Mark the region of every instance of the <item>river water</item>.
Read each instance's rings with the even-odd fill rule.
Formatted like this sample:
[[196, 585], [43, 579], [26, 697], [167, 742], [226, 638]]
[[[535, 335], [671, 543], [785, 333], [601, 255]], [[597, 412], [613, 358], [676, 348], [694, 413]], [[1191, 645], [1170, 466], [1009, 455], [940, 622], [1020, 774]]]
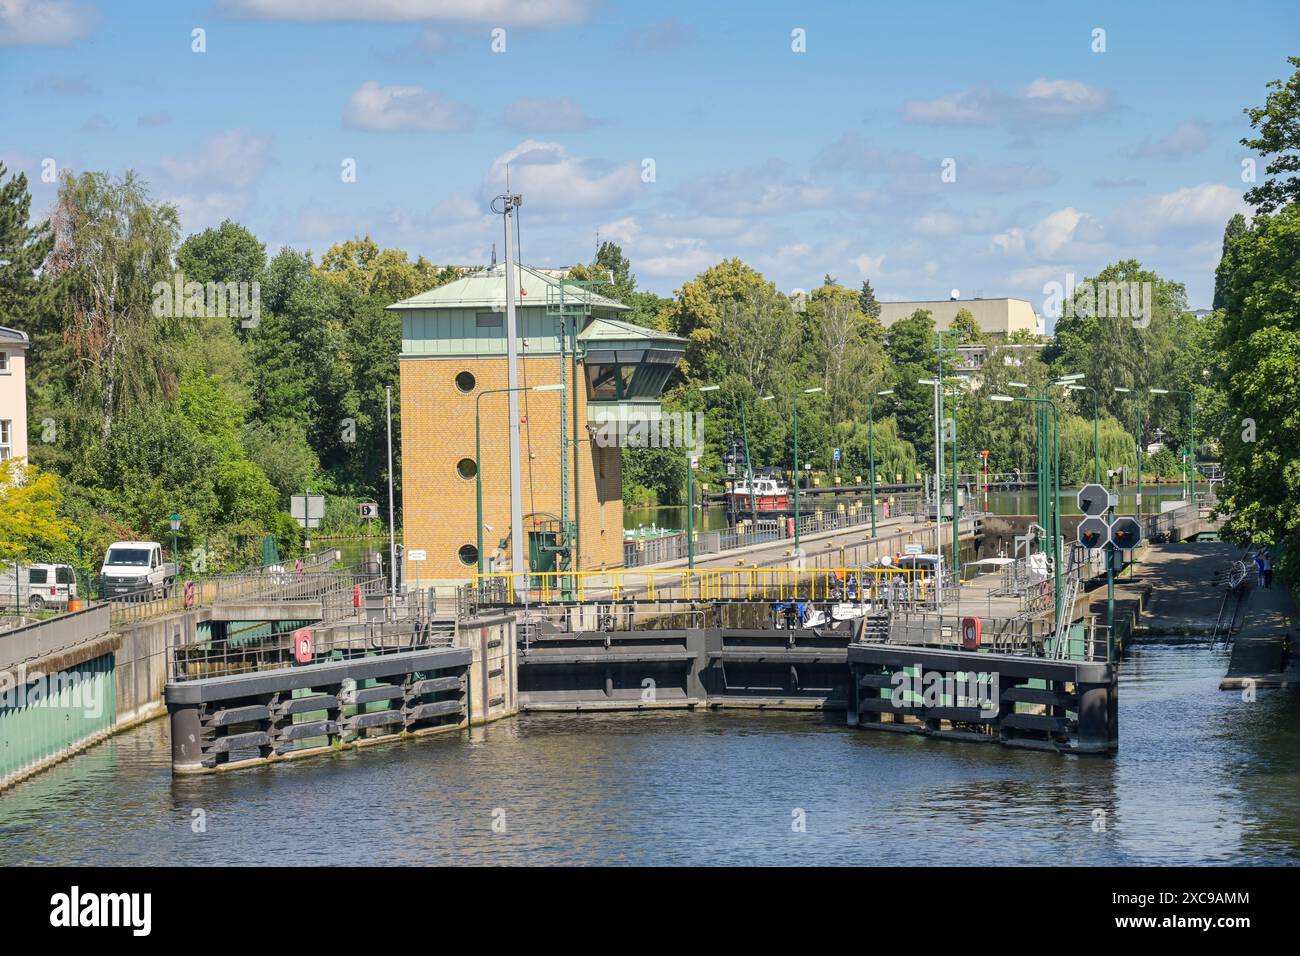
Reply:
[[166, 721], [156, 721], [112, 739], [0, 795], [0, 864], [339, 864], [363, 862], [414, 864], [1115, 864], [1294, 863], [1300, 860], [1300, 701], [1284, 692], [1261, 691], [1253, 704], [1216, 688], [1227, 664], [1227, 650], [1201, 645], [1137, 645], [1121, 669], [1121, 749], [1114, 758], [1071, 757], [849, 729], [841, 716], [736, 712], [526, 716], [465, 732], [214, 776], [172, 779]]

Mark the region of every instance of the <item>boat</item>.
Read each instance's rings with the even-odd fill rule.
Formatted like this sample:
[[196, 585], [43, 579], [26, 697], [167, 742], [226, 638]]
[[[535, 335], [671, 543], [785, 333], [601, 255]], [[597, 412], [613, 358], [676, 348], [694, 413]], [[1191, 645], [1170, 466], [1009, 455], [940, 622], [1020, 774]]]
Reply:
[[732, 513], [742, 516], [756, 512], [760, 515], [782, 514], [790, 510], [790, 496], [788, 487], [774, 477], [755, 477], [753, 483], [753, 504], [751, 504], [751, 494], [749, 482], [743, 479], [735, 482], [730, 493]]

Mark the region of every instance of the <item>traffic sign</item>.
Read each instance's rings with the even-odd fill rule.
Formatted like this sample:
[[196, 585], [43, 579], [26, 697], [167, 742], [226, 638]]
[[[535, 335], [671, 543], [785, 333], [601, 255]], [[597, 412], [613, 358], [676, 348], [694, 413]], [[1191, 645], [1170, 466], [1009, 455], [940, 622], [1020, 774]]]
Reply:
[[833, 448], [833, 460], [836, 462], [840, 461], [841, 457], [841, 452], [840, 448]]
[[312, 529], [318, 527], [325, 514], [325, 497], [321, 495], [296, 495], [291, 497], [291, 515], [302, 527]]
[[1103, 485], [1094, 483], [1083, 486], [1077, 494], [1078, 505], [1081, 512], [1086, 515], [1098, 517], [1104, 514], [1110, 505], [1110, 496], [1108, 491]]
[[1111, 540], [1115, 547], [1124, 550], [1128, 550], [1137, 546], [1141, 541], [1143, 536], [1140, 522], [1135, 517], [1117, 517], [1111, 525]]
[[359, 515], [362, 519], [369, 520], [373, 520], [379, 518], [379, 504], [372, 502], [362, 502], [358, 504]]
[[1105, 546], [1111, 540], [1111, 528], [1102, 517], [1091, 516], [1081, 521], [1077, 530], [1077, 542], [1089, 549], [1097, 549]]
[[407, 559], [414, 562], [421, 562], [427, 560], [427, 549], [411, 549], [407, 551]]

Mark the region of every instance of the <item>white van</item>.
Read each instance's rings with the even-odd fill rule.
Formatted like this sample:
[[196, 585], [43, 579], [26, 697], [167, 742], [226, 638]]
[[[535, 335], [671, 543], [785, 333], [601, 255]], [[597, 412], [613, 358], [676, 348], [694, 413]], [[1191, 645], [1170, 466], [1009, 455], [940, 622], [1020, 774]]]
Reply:
[[16, 573], [12, 565], [6, 570], [0, 568], [0, 606], [11, 607], [17, 603], [35, 612], [50, 607], [65, 607], [69, 600], [78, 596], [75, 572], [67, 564], [38, 564], [19, 566]]

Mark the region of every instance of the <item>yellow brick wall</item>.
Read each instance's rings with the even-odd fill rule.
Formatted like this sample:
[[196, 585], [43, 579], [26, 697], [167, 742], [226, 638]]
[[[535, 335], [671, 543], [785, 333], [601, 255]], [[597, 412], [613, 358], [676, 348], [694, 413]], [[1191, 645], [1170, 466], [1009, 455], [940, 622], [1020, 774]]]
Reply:
[[[481, 391], [507, 387], [507, 367], [503, 358], [420, 358], [403, 358], [400, 365], [403, 535], [406, 549], [426, 549], [428, 560], [406, 566], [407, 580], [466, 579], [476, 570], [459, 562], [458, 551], [464, 544], [476, 544], [475, 481], [461, 478], [456, 465], [462, 458], [475, 458], [475, 398]], [[623, 521], [620, 450], [578, 444], [582, 569], [621, 567], [623, 556]], [[524, 521], [532, 512], [560, 515], [559, 445], [561, 392], [519, 392]], [[497, 553], [497, 545], [510, 534], [508, 392], [484, 396], [480, 403], [485, 560]], [[559, 382], [559, 357], [520, 358], [520, 385], [539, 385]], [[477, 381], [472, 393], [461, 393], [454, 380], [462, 370], [472, 373]], [[586, 438], [586, 388], [579, 389], [579, 437]], [[571, 463], [569, 468], [571, 521], [574, 501]], [[565, 419], [572, 440], [571, 408], [566, 404]], [[499, 568], [508, 568], [508, 553], [502, 552]]]

